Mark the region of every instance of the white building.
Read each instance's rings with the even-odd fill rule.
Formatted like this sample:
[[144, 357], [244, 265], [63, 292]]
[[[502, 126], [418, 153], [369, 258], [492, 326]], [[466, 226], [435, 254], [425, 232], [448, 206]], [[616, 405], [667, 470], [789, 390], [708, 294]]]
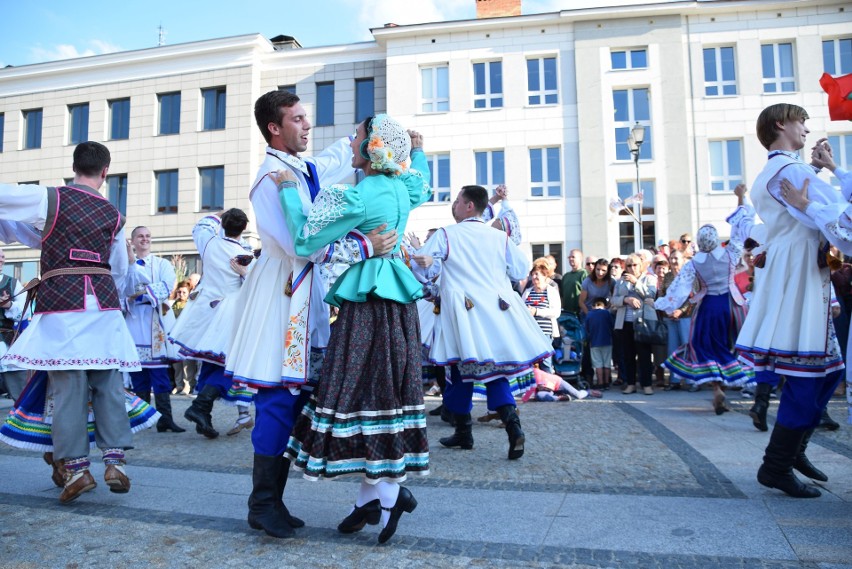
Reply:
[[[314, 121], [311, 151], [351, 133], [359, 119], [384, 111], [423, 133], [433, 167], [434, 202], [414, 211], [409, 228], [422, 236], [428, 228], [451, 223], [449, 203], [462, 185], [477, 183], [490, 187], [504, 181], [522, 221], [524, 241], [532, 254], [554, 253], [562, 264], [567, 249], [581, 246], [587, 253], [611, 257], [639, 247], [638, 223], [624, 211], [613, 211], [612, 201], [636, 194], [637, 174], [644, 196], [642, 212], [645, 245], [675, 237], [708, 222], [721, 224], [736, 202], [730, 190], [740, 181], [752, 181], [766, 157], [753, 132], [759, 110], [775, 102], [792, 102], [808, 109], [813, 137], [830, 135], [839, 165], [852, 164], [852, 125], [831, 121], [818, 79], [824, 70], [836, 76], [852, 72], [852, 18], [848, 2], [837, 0], [782, 1], [744, 0], [629, 3], [520, 16], [520, 0], [477, 0], [480, 19], [375, 28], [372, 42], [303, 49], [293, 37], [267, 39], [255, 34], [11, 68], [0, 69], [0, 169], [2, 181], [59, 184], [70, 177], [73, 146], [80, 140], [103, 140], [114, 154], [107, 195], [126, 212], [129, 227], [144, 225], [152, 229], [155, 253], [194, 255], [190, 227], [206, 211], [248, 206], [248, 191], [262, 157], [264, 142], [253, 120], [253, 103], [260, 94], [275, 88], [294, 88]], [[37, 253], [10, 245], [6, 260], [24, 280], [35, 275]], [[646, 128], [637, 163], [625, 139], [636, 122]]]

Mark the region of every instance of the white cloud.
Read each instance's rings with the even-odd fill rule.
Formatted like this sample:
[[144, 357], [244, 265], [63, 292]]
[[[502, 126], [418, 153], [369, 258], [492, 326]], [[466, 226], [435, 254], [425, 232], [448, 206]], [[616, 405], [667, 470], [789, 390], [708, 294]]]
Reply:
[[361, 0], [345, 0], [351, 10], [357, 14], [357, 25], [365, 30], [364, 39], [373, 39], [368, 29], [381, 27], [388, 23], [403, 25], [475, 18], [475, 6], [471, 3], [454, 0], [420, 0], [414, 9], [411, 3], [398, 0], [375, 0], [371, 2], [365, 2]]
[[36, 63], [77, 58], [121, 51], [121, 47], [102, 40], [94, 39], [88, 41], [82, 48], [71, 44], [59, 44], [48, 46], [37, 45], [31, 48], [29, 54], [30, 63]]

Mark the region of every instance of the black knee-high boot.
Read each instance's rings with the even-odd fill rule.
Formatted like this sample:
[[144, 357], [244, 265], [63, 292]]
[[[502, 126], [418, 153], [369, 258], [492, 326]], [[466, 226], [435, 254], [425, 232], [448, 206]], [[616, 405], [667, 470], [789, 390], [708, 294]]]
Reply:
[[172, 411], [169, 393], [155, 393], [155, 406], [158, 412], [162, 415], [157, 424], [157, 431], [160, 432], [171, 431], [177, 433], [185, 432], [185, 429], [182, 428], [175, 423], [172, 416]]
[[283, 496], [289, 475], [290, 467], [290, 462], [287, 458], [279, 457], [281, 463], [278, 476], [278, 488], [277, 492], [279, 501], [283, 510], [283, 515], [288, 524], [293, 528], [300, 528], [305, 525], [304, 521], [297, 517], [291, 515], [284, 502]]
[[770, 398], [771, 386], [766, 383], [758, 383], [755, 389], [755, 401], [749, 412], [749, 414], [753, 421], [754, 426], [759, 430], [764, 432], [768, 430], [767, 418], [767, 414], [770, 402]]
[[215, 400], [219, 398], [220, 394], [218, 387], [211, 385], [205, 385], [205, 386], [184, 414], [185, 419], [194, 423], [197, 425], [197, 432], [211, 439], [217, 438], [219, 434], [213, 427], [211, 413]]
[[763, 458], [763, 463], [757, 472], [757, 479], [759, 483], [770, 488], [776, 488], [795, 498], [815, 498], [821, 495], [820, 491], [804, 484], [793, 474], [793, 467], [795, 460], [801, 449], [801, 444], [806, 431], [790, 429], [781, 425], [776, 422]]
[[824, 482], [828, 481], [828, 476], [812, 464], [805, 453], [810, 439], [814, 431], [812, 429], [805, 432], [801, 443], [799, 452], [796, 456], [793, 464], [793, 468], [802, 474], [812, 479]]
[[505, 426], [509, 441], [508, 459], [513, 460], [521, 458], [524, 453], [525, 436], [521, 426], [520, 420], [517, 414], [515, 405], [504, 405], [496, 409]]
[[150, 404], [151, 400], [151, 393], [149, 388], [148, 390], [146, 390], [134, 391], [134, 394], [141, 399], [147, 403]]
[[278, 538], [286, 538], [294, 536], [295, 532], [284, 516], [279, 490], [283, 491], [279, 478], [282, 467], [282, 457], [255, 454], [252, 475], [253, 488], [248, 500], [249, 511], [247, 521], [251, 528], [264, 530], [267, 535]]
[[459, 448], [467, 450], [472, 449], [474, 443], [472, 433], [472, 418], [470, 413], [465, 414], [453, 414], [454, 420], [455, 430], [454, 434], [449, 437], [439, 439], [439, 443], [444, 446], [450, 448]]

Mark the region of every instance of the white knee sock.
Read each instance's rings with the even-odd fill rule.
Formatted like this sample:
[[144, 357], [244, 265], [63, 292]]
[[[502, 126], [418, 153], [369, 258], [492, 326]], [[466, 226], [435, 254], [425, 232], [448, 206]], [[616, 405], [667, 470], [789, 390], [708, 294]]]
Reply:
[[364, 481], [360, 485], [355, 504], [357, 507], [361, 507], [379, 497], [374, 486]]
[[382, 507], [381, 518], [382, 527], [386, 527], [390, 514], [389, 510], [385, 510], [384, 508], [392, 508], [396, 503], [399, 493], [400, 487], [398, 483], [392, 482], [380, 481], [374, 486]]

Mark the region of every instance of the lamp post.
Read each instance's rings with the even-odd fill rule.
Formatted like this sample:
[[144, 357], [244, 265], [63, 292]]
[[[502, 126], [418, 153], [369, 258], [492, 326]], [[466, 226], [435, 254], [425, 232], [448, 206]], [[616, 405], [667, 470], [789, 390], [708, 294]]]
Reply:
[[[630, 152], [633, 157], [636, 170], [636, 181], [637, 183], [636, 192], [640, 194], [641, 190], [638, 163], [641, 146], [644, 141], [645, 127], [641, 125], [637, 121], [630, 131], [627, 142]], [[644, 248], [644, 242], [642, 216], [642, 211], [643, 205], [640, 200], [639, 205], [638, 220], [640, 249]]]

